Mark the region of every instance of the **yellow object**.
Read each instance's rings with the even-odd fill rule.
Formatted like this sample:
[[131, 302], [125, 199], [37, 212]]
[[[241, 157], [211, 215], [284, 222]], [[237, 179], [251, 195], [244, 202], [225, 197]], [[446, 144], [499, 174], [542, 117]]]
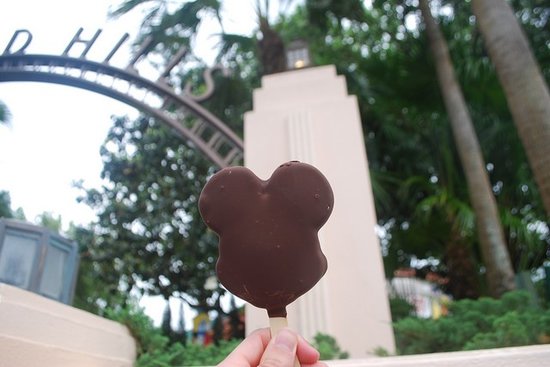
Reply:
[[196, 332], [203, 331], [204, 327], [207, 326], [206, 329], [210, 329], [210, 319], [207, 313], [199, 313], [193, 320], [193, 331]]

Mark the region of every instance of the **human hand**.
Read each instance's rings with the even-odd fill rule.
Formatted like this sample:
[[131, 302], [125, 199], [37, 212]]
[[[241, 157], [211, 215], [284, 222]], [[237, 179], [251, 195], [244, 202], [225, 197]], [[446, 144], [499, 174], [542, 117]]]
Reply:
[[327, 367], [324, 363], [319, 361], [319, 352], [305, 341], [303, 338], [287, 328], [282, 329], [275, 338], [271, 339], [270, 330], [266, 328], [257, 330], [251, 334], [223, 361], [217, 367], [294, 367], [296, 356], [302, 367]]

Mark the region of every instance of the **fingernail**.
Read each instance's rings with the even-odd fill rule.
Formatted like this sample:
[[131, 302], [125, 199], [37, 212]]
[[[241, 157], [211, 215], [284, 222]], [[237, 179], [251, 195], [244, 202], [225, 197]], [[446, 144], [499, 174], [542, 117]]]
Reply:
[[297, 337], [290, 331], [286, 329], [282, 329], [277, 335], [274, 342], [275, 345], [282, 346], [288, 349], [289, 351], [294, 352], [296, 347], [297, 347]]

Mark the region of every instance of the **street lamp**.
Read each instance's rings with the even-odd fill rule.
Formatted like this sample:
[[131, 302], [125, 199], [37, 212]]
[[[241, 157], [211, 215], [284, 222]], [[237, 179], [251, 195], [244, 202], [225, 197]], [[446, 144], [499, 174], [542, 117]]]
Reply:
[[289, 70], [302, 68], [307, 67], [311, 64], [308, 45], [306, 41], [300, 39], [292, 41], [286, 48], [287, 58], [287, 67]]
[[76, 243], [44, 228], [24, 222], [8, 219], [0, 219], [0, 281], [44, 296], [68, 304], [72, 302], [78, 266], [78, 247]]

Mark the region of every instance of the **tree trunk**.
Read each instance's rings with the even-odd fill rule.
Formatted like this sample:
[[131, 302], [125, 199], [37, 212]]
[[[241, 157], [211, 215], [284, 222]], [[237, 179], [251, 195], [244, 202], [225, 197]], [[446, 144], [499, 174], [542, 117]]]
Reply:
[[504, 90], [511, 112], [524, 147], [548, 217], [550, 217], [550, 93], [537, 63], [530, 48], [528, 41], [521, 28], [510, 5], [505, 0], [472, 0], [472, 6], [473, 12], [477, 19], [477, 23], [489, 54]]
[[495, 200], [485, 166], [481, 151], [464, 98], [456, 78], [447, 45], [439, 28], [432, 16], [430, 10], [428, 0], [420, 0], [420, 6], [434, 59], [441, 91], [450, 121], [456, 146], [467, 181], [469, 196], [476, 218], [476, 223], [483, 260], [485, 264], [488, 285], [490, 294], [497, 297], [510, 290], [515, 289], [514, 274], [504, 237], [504, 233], [501, 225]]
[[447, 285], [447, 289], [455, 299], [477, 299], [479, 296], [479, 281], [471, 247], [466, 245], [460, 235], [455, 235], [454, 231], [445, 249], [444, 262], [447, 268], [449, 282]]
[[262, 67], [262, 75], [267, 75], [286, 71], [286, 53], [284, 43], [279, 34], [271, 28], [266, 18], [260, 17], [260, 30], [262, 34], [262, 38], [258, 43], [260, 60]]

